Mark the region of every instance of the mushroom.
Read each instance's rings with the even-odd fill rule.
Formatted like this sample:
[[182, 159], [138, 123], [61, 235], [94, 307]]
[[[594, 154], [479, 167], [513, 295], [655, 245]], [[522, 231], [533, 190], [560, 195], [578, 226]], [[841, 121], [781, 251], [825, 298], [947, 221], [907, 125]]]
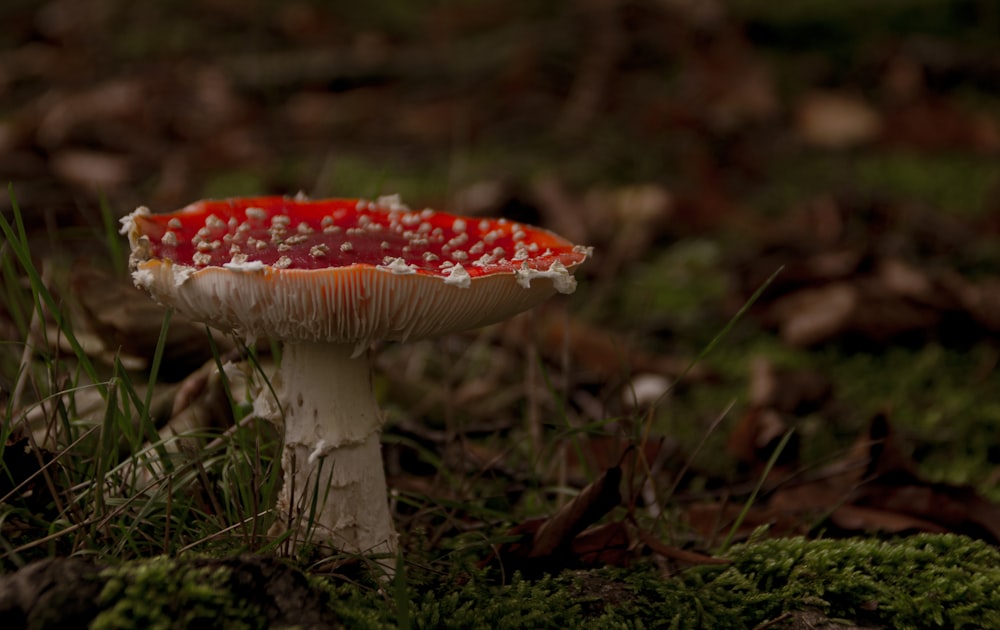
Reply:
[[426, 338], [494, 323], [535, 306], [556, 292], [571, 293], [577, 284], [571, 272], [589, 256], [589, 248], [577, 246], [548, 231], [500, 219], [462, 217], [431, 210], [411, 210], [394, 196], [371, 201], [351, 199], [307, 200], [303, 198], [265, 197], [201, 201], [169, 214], [153, 214], [143, 206], [121, 220], [131, 246], [130, 266], [134, 283], [160, 302], [211, 326], [243, 336], [250, 343], [264, 335], [284, 342], [277, 387], [284, 418], [283, 479], [276, 507], [295, 530], [293, 540], [304, 540], [311, 525], [310, 538], [347, 552], [395, 552], [396, 536], [389, 513], [379, 439], [383, 418], [373, 393], [369, 346], [375, 341]]

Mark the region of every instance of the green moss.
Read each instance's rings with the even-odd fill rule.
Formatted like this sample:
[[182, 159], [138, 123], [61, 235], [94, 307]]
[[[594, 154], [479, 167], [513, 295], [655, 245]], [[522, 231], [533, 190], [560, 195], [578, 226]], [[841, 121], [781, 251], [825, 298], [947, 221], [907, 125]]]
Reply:
[[[818, 611], [825, 616], [899, 628], [1000, 627], [1000, 553], [988, 544], [953, 535], [922, 535], [894, 542], [865, 539], [811, 541], [799, 538], [758, 541], [731, 548], [732, 565], [695, 567], [670, 578], [648, 563], [629, 569], [566, 572], [531, 582], [516, 575], [509, 586], [496, 586], [479, 573], [461, 582], [411, 585], [408, 595], [411, 613], [406, 622], [417, 628], [748, 628], [796, 611]], [[374, 591], [343, 585], [331, 589], [336, 612], [350, 628], [396, 628], [395, 606]]]
[[830, 616], [873, 620], [896, 628], [961, 627], [997, 627], [1000, 622], [1000, 553], [992, 546], [955, 535], [921, 535], [896, 542], [862, 539], [809, 541], [797, 538], [767, 541], [733, 548], [734, 565], [719, 575], [719, 582], [731, 579], [736, 575], [749, 578], [757, 589], [765, 590], [780, 600], [782, 611], [817, 607]]
[[921, 202], [947, 212], [961, 215], [978, 216], [989, 210], [984, 201], [1000, 183], [1000, 176], [992, 159], [973, 156], [940, 154], [928, 155], [909, 152], [893, 152], [860, 157], [853, 162], [857, 185], [864, 191], [878, 191], [882, 196]]
[[783, 174], [756, 191], [752, 197], [752, 206], [772, 214], [780, 215], [790, 207], [821, 194], [838, 194], [846, 192], [884, 199], [893, 199], [919, 203], [956, 216], [977, 217], [991, 210], [986, 201], [1000, 183], [1000, 176], [991, 160], [980, 156], [960, 154], [916, 154], [908, 152], [885, 152], [866, 154], [838, 154], [819, 152], [802, 152], [788, 157], [775, 167]]
[[[678, 389], [668, 404], [658, 408], [655, 430], [676, 440], [687, 454], [706, 439], [703, 453], [691, 463], [700, 474], [723, 480], [737, 468], [725, 454], [731, 426], [739, 421], [745, 407], [750, 363], [754, 357], [764, 357], [785, 371], [813, 370], [829, 378], [833, 391], [831, 403], [813, 413], [793, 418], [800, 438], [799, 457], [802, 467], [825, 465], [845, 456], [848, 448], [865, 433], [874, 415], [887, 412], [901, 452], [916, 462], [920, 474], [929, 481], [971, 486], [990, 501], [1000, 500], [1000, 487], [993, 476], [1000, 438], [1000, 373], [994, 369], [998, 351], [986, 343], [967, 348], [951, 348], [933, 343], [917, 348], [895, 347], [874, 353], [852, 352], [833, 346], [810, 350], [795, 349], [783, 344], [777, 337], [753, 332], [743, 339], [739, 325], [703, 361], [718, 380], [709, 387], [691, 387]], [[736, 404], [719, 430], [706, 437], [708, 424], [734, 400]]]
[[[706, 358], [706, 364], [720, 376], [721, 383], [709, 388], [692, 388], [662, 412], [661, 430], [678, 439], [685, 448], [691, 448], [703, 438], [706, 425], [690, 422], [691, 415], [713, 409], [721, 411], [730, 400], [737, 400], [737, 406], [730, 414], [730, 422], [737, 422], [745, 399], [750, 358], [762, 355], [784, 370], [815, 370], [831, 379], [834, 404], [811, 416], [797, 418], [797, 428], [802, 436], [800, 456], [803, 466], [821, 465], [836, 459], [865, 432], [873, 416], [886, 411], [898, 440], [897, 445], [918, 464], [918, 470], [927, 480], [972, 486], [990, 500], [1000, 500], [1000, 487], [992, 479], [1000, 436], [1000, 373], [992, 368], [997, 359], [997, 349], [985, 344], [959, 350], [932, 343], [918, 348], [895, 347], [876, 353], [848, 352], [833, 346], [814, 350], [798, 350], [784, 345], [775, 337], [759, 334], [743, 342], [732, 335]], [[725, 459], [715, 456], [696, 462], [700, 470], [723, 476], [730, 465]], [[709, 442], [707, 453], [722, 453], [729, 433], [724, 426]]]
[[94, 630], [106, 630], [132, 628], [155, 629], [201, 627], [220, 627], [223, 622], [226, 628], [264, 628], [263, 618], [256, 604], [234, 596], [230, 582], [231, 570], [220, 567], [199, 567], [163, 558], [143, 562], [132, 563], [104, 570], [100, 576], [107, 580], [98, 598], [98, 605], [102, 610], [89, 626]]
[[582, 620], [586, 627], [748, 628], [793, 611], [818, 610], [830, 617], [885, 624], [894, 628], [963, 627], [996, 627], [1000, 620], [1000, 557], [993, 547], [961, 537], [924, 535], [892, 543], [868, 539], [809, 541], [801, 538], [764, 541], [732, 548], [732, 567], [696, 567], [672, 579], [663, 579], [651, 570], [624, 577], [630, 591], [628, 599], [595, 618]]
[[517, 578], [512, 584], [498, 592], [481, 581], [476, 581], [459, 590], [435, 593], [423, 601], [417, 611], [417, 627], [439, 627], [488, 628], [506, 629], [525, 628], [555, 628], [562, 627], [563, 620], [579, 619], [581, 610], [562, 580], [554, 578], [545, 578], [536, 582], [531, 582]]
[[[716, 242], [704, 239], [688, 239], [672, 244], [651, 261], [641, 265], [631, 272], [629, 282], [620, 283], [621, 298], [615, 302], [621, 305], [622, 311], [619, 315], [627, 322], [650, 320], [662, 322], [667, 318], [679, 334], [686, 337], [695, 332], [713, 329], [705, 324], [705, 317], [711, 313], [718, 313], [720, 304], [729, 287], [728, 274], [723, 268], [721, 248]], [[725, 324], [723, 320], [718, 322], [718, 328]]]
[[[263, 559], [178, 561], [162, 558], [105, 569], [96, 578], [102, 585], [94, 603], [98, 613], [88, 627], [100, 630], [132, 628], [263, 628], [270, 623], [337, 624], [358, 629], [423, 628], [745, 628], [760, 625], [789, 613], [806, 611], [832, 618], [896, 628], [1000, 627], [1000, 552], [987, 544], [956, 535], [921, 535], [894, 541], [870, 539], [822, 540], [790, 539], [756, 540], [732, 547], [727, 555], [730, 564], [693, 567], [666, 575], [655, 563], [642, 560], [632, 567], [563, 572], [532, 581], [515, 574], [507, 585], [498, 584], [496, 574], [471, 568], [471, 555], [451, 558], [447, 575], [421, 560], [408, 565], [391, 584], [313, 576], [308, 580], [284, 565]], [[271, 607], [280, 601], [283, 613]], [[422, 558], [427, 550], [412, 552]]]
[[852, 440], [877, 412], [889, 410], [891, 423], [899, 435], [902, 449], [920, 449], [910, 454], [919, 462], [920, 472], [931, 480], [959, 484], [972, 484], [990, 499], [1000, 498], [1000, 487], [983, 481], [991, 478], [996, 445], [1000, 442], [1000, 374], [990, 368], [996, 360], [996, 350], [986, 346], [977, 346], [967, 350], [955, 350], [932, 344], [916, 350], [897, 348], [877, 354], [845, 355], [831, 349], [818, 358], [817, 365], [833, 379], [837, 397], [842, 407], [838, 440]]

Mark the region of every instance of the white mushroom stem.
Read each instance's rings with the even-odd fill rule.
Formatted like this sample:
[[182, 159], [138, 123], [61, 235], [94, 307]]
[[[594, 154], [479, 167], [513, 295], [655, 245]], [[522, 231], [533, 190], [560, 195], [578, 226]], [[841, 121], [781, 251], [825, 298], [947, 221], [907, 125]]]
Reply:
[[352, 358], [355, 345], [323, 342], [288, 342], [284, 347], [278, 389], [284, 413], [283, 483], [278, 497], [277, 508], [283, 527], [292, 524], [294, 543], [309, 541], [329, 544], [342, 551], [356, 553], [395, 553], [396, 536], [389, 513], [379, 437], [384, 420], [374, 397], [370, 360], [367, 353]]

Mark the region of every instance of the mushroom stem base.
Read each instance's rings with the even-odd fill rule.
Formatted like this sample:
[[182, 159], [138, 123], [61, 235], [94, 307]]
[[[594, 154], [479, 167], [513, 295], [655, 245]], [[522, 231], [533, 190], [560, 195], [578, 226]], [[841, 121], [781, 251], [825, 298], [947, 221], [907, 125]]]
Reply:
[[341, 551], [352, 553], [395, 553], [396, 537], [389, 512], [379, 436], [383, 420], [373, 393], [370, 362], [367, 354], [352, 359], [353, 346], [321, 342], [309, 343], [298, 342], [285, 345], [279, 379], [285, 426], [282, 465], [284, 478], [277, 504], [281, 528], [296, 532], [292, 539], [295, 547], [307, 543], [328, 544]]

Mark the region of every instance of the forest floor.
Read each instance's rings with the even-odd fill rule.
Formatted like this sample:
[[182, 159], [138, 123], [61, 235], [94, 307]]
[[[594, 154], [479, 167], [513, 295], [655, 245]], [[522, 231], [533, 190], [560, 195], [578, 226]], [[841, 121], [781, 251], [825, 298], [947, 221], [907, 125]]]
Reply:
[[[3, 415], [0, 511], [0, 619], [43, 627], [66, 618], [104, 628], [223, 624], [377, 627], [826, 627], [1000, 627], [1000, 167], [1000, 9], [988, 1], [714, 0], [403, 1], [347, 3], [204, 0], [188, 3], [122, 3], [111, 0], [11, 0], [0, 9], [0, 178], [11, 186], [0, 204], [0, 402]], [[376, 347], [377, 393], [386, 414], [384, 456], [402, 553], [392, 580], [380, 582], [363, 560], [310, 549], [289, 555], [267, 533], [278, 472], [274, 431], [219, 379], [218, 361], [246, 362], [236, 342], [175, 315], [163, 337], [164, 311], [131, 285], [117, 220], [140, 205], [166, 213], [198, 199], [301, 192], [315, 198], [399, 195], [411, 205], [538, 224], [594, 249], [574, 292], [501, 324], [440, 339]], [[169, 436], [184, 421], [195, 430], [180, 449]], [[262, 342], [255, 357], [268, 366], [272, 349]]]

